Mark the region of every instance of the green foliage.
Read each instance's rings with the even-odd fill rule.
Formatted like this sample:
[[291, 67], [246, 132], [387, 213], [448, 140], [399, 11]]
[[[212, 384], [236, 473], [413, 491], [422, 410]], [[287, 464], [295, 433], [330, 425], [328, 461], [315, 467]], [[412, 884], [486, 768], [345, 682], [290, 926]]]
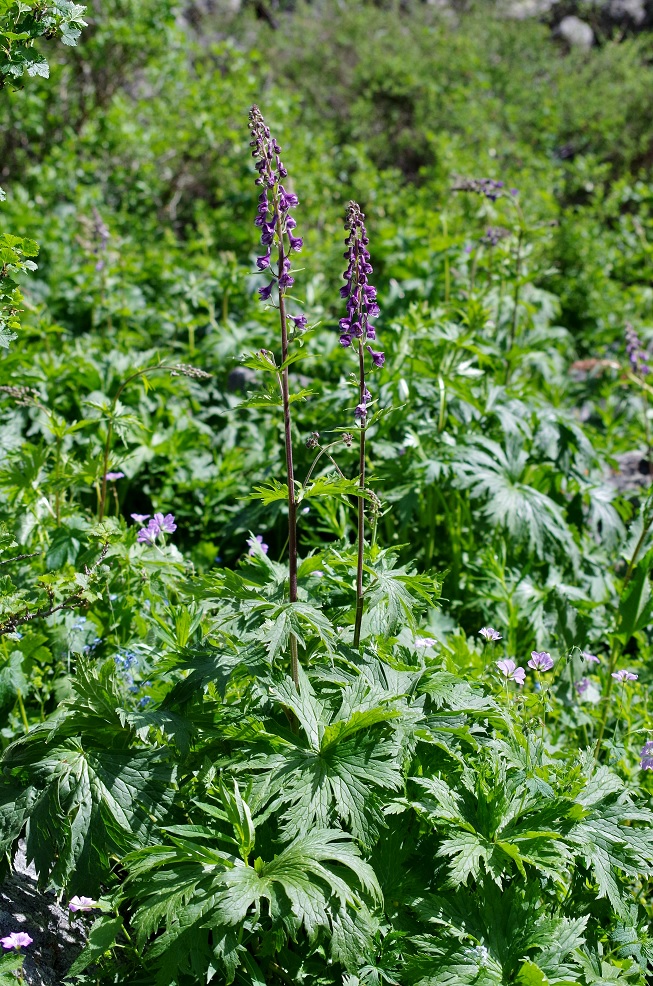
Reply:
[[[647, 344], [651, 314], [650, 37], [623, 37], [584, 54], [563, 52], [538, 22], [508, 21], [473, 3], [448, 22], [433, 5], [319, 4], [246, 5], [230, 18], [155, 0], [111, 0], [99, 5], [1, 3], [3, 102], [0, 115], [7, 232], [0, 236], [0, 848], [6, 869], [23, 838], [43, 888], [101, 897], [87, 944], [66, 977], [71, 983], [188, 986], [201, 982], [319, 986], [527, 986], [617, 983], [642, 986], [651, 978], [652, 772], [639, 767], [653, 724], [650, 711], [652, 525], [648, 378], [629, 364], [622, 331], [628, 318]], [[246, 113], [255, 99], [263, 104], [298, 196], [303, 269], [288, 305], [309, 320], [282, 364], [273, 306], [259, 305]], [[373, 370], [364, 486], [360, 485], [355, 408], [361, 398], [349, 354], [338, 345], [341, 213], [353, 195], [367, 214], [385, 364]], [[299, 541], [296, 599], [286, 561], [288, 491], [279, 381], [288, 370]], [[358, 500], [366, 512], [360, 647], [355, 645]], [[153, 514], [174, 514], [176, 529], [150, 542], [137, 535]], [[489, 176], [506, 184], [494, 200], [464, 189], [465, 179]], [[550, 651], [554, 669], [539, 673], [527, 665], [531, 649]], [[40, 44], [56, 34], [65, 44], [49, 53], [50, 79]], [[504, 673], [507, 659], [525, 670], [523, 686]], [[298, 686], [288, 674], [293, 646], [299, 654]], [[501, 639], [484, 641], [477, 631], [490, 623]], [[7, 955], [0, 980], [23, 960]], [[612, 674], [628, 669], [639, 677], [618, 683]]]

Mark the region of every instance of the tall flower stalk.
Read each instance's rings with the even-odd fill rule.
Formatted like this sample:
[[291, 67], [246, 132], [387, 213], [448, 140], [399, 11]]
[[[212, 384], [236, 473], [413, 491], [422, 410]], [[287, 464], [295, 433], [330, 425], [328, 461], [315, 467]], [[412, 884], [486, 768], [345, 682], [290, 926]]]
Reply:
[[[362, 495], [365, 488], [366, 470], [366, 432], [368, 417], [368, 406], [373, 398], [366, 385], [365, 350], [369, 353], [373, 366], [383, 367], [385, 357], [383, 352], [374, 350], [367, 342], [376, 340], [376, 332], [370, 321], [379, 314], [375, 287], [369, 283], [368, 277], [373, 271], [368, 248], [369, 240], [364, 222], [365, 217], [357, 203], [352, 200], [348, 206], [344, 225], [348, 233], [345, 243], [347, 248], [344, 254], [349, 263], [343, 275], [346, 283], [340, 290], [341, 298], [346, 299], [346, 316], [339, 322], [341, 331], [340, 342], [346, 348], [353, 346], [357, 351], [359, 374], [359, 402], [355, 409], [355, 417], [359, 425], [359, 488]], [[359, 647], [364, 604], [363, 574], [364, 554], [365, 500], [361, 494], [358, 498], [356, 605], [354, 632], [354, 646]]]
[[[288, 175], [280, 156], [281, 148], [270, 132], [258, 107], [253, 105], [249, 117], [252, 153], [258, 173], [256, 183], [261, 189], [255, 225], [261, 230], [261, 242], [265, 250], [257, 259], [257, 268], [261, 271], [268, 271], [274, 276], [266, 286], [259, 289], [261, 301], [269, 302], [276, 282], [281, 338], [280, 386], [283, 410], [288, 499], [289, 597], [291, 602], [297, 602], [297, 505], [295, 488], [288, 371], [289, 339], [289, 319], [293, 324], [293, 329], [300, 331], [306, 326], [306, 315], [289, 316], [286, 304], [287, 292], [294, 282], [291, 272], [290, 253], [300, 251], [304, 241], [293, 233], [297, 223], [290, 213], [298, 203], [298, 197], [284, 188], [282, 181]], [[290, 638], [291, 675], [295, 684], [299, 688], [299, 670], [297, 640], [293, 633]], [[272, 247], [276, 249], [276, 274], [272, 268]]]

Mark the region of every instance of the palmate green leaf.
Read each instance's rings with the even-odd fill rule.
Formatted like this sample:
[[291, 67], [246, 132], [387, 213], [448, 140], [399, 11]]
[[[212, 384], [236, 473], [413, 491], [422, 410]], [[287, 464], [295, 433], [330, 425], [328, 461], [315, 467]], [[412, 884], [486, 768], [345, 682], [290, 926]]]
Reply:
[[267, 485], [255, 487], [253, 491], [245, 498], [250, 499], [260, 499], [265, 506], [277, 501], [288, 501], [288, 487], [287, 483], [280, 483], [275, 480], [271, 480]]
[[270, 615], [266, 618], [257, 634], [258, 638], [265, 644], [271, 662], [286, 651], [291, 633], [296, 637], [301, 647], [305, 649], [307, 641], [310, 637], [316, 637], [321, 643], [329, 654], [333, 653], [337, 637], [332, 624], [322, 611], [308, 603], [298, 602], [287, 602], [269, 609]]
[[[227, 982], [231, 982], [245, 955], [236, 930], [246, 922], [253, 931], [264, 919], [283, 934], [295, 934], [302, 928], [311, 936], [321, 928], [329, 929], [337, 916], [350, 905], [359, 911], [366, 898], [378, 903], [382, 897], [376, 877], [349, 836], [341, 831], [315, 830], [292, 842], [269, 862], [258, 859], [253, 867], [234, 857], [207, 857], [207, 847], [193, 846], [194, 838], [190, 832], [182, 848], [155, 846], [128, 855], [124, 861], [129, 873], [125, 890], [139, 904], [133, 921], [137, 928], [139, 948], [163, 926], [164, 930], [143, 956], [148, 967], [155, 961], [156, 983], [172, 983], [177, 968], [185, 968], [191, 951], [195, 953], [198, 982], [212, 957], [221, 965]], [[208, 928], [214, 941], [212, 954], [208, 942]]]
[[396, 791], [402, 784], [401, 762], [397, 756], [398, 740], [380, 731], [384, 725], [402, 721], [392, 703], [398, 697], [387, 694], [382, 700], [369, 682], [357, 682], [344, 688], [339, 711], [331, 712], [325, 702], [315, 695], [305, 674], [300, 670], [300, 690], [298, 694], [289, 678], [269, 689], [280, 704], [295, 714], [305, 738], [286, 740], [280, 752], [261, 752], [250, 760], [248, 766], [256, 772], [255, 791], [259, 800], [268, 804], [267, 814], [281, 809], [285, 836], [291, 838], [315, 826], [327, 828], [337, 816], [360, 839], [368, 843], [384, 824], [376, 797], [382, 789]]

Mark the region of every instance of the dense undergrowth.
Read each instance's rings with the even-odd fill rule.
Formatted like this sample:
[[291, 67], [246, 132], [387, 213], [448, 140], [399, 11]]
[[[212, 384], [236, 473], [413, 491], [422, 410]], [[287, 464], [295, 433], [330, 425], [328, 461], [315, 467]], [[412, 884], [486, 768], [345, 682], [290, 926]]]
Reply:
[[[274, 30], [252, 12], [184, 20], [174, 5], [153, 0], [25, 5], [6, 1], [0, 11], [10, 53], [0, 112], [3, 262], [0, 299], [0, 695], [2, 759], [0, 829], [6, 872], [23, 837], [43, 887], [100, 912], [69, 981], [190, 986], [200, 982], [259, 984], [645, 984], [653, 956], [648, 930], [652, 866], [649, 574], [653, 564], [648, 357], [651, 317], [651, 36], [609, 40], [588, 54], [564, 52], [539, 23], [496, 20], [482, 4], [453, 22], [417, 4], [404, 14], [362, 3], [301, 5]], [[363, 208], [376, 293], [364, 311], [341, 297], [345, 209], [352, 198]], [[246, 116], [257, 102], [283, 150], [287, 203], [273, 182], [259, 228]], [[258, 297], [267, 280], [266, 221], [273, 265], [281, 243], [295, 268], [282, 292], [290, 340], [279, 337], [279, 309]], [[32, 40], [56, 33], [78, 47], [47, 47], [49, 79]], [[292, 440], [294, 480], [288, 491], [288, 436]], [[1, 976], [22, 957], [8, 950]]]

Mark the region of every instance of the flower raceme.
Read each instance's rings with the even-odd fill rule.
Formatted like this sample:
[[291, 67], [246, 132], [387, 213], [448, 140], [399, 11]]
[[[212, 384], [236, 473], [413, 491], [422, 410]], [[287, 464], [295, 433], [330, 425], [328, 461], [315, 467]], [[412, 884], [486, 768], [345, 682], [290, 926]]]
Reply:
[[641, 761], [640, 765], [643, 770], [653, 770], [653, 740], [649, 740], [644, 745], [640, 753]]
[[[265, 249], [263, 254], [257, 257], [256, 264], [259, 271], [271, 270], [271, 252], [275, 241], [280, 249], [280, 272], [275, 275], [279, 291], [284, 292], [295, 283], [291, 273], [291, 263], [288, 253], [301, 251], [303, 244], [303, 238], [295, 235], [296, 221], [290, 211], [299, 204], [297, 195], [286, 190], [281, 180], [287, 178], [288, 173], [280, 157], [281, 147], [272, 135], [258, 107], [253, 106], [248, 117], [252, 139], [250, 143], [258, 176], [255, 181], [262, 190], [259, 196], [257, 214], [254, 220], [255, 226], [261, 230], [261, 244]], [[273, 280], [258, 291], [261, 301], [270, 300], [274, 284]], [[297, 316], [288, 316], [294, 321], [295, 329], [300, 330], [306, 327], [307, 319], [304, 314]]]
[[346, 299], [346, 316], [340, 320], [340, 344], [347, 349], [357, 340], [361, 368], [360, 393], [359, 403], [355, 410], [355, 418], [364, 425], [367, 417], [367, 406], [373, 397], [364, 383], [364, 346], [370, 355], [374, 367], [381, 368], [385, 361], [384, 352], [373, 349], [368, 343], [376, 340], [376, 331], [371, 321], [380, 314], [375, 287], [369, 283], [369, 276], [373, 271], [368, 248], [369, 240], [364, 222], [365, 217], [357, 203], [350, 201], [345, 220], [345, 228], [348, 234], [345, 243], [347, 248], [344, 254], [348, 264], [343, 276], [346, 282], [340, 291], [341, 298]]

